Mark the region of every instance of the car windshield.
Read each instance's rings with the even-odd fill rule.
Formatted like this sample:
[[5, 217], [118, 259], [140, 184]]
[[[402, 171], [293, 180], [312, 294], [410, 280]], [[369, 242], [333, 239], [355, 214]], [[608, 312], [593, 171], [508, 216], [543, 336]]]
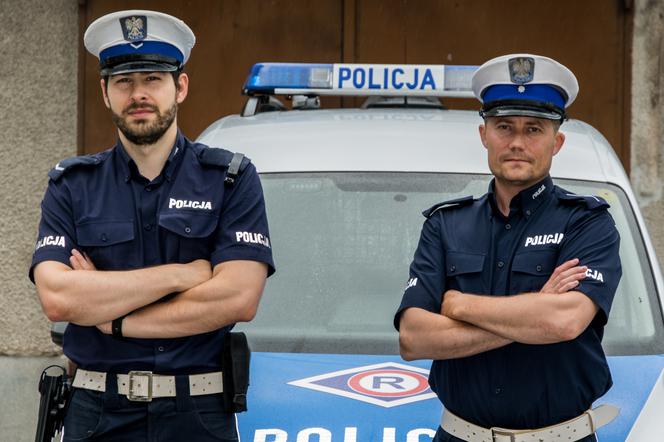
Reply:
[[[420, 212], [438, 202], [468, 195], [478, 196], [485, 193], [491, 176], [485, 175], [428, 173], [290, 173], [262, 175], [274, 256], [278, 271], [268, 281], [258, 314], [252, 323], [238, 325], [237, 329], [247, 331], [253, 349], [259, 351], [290, 352], [398, 354], [397, 334], [392, 325], [393, 315], [400, 302], [408, 276], [408, 268], [416, 248], [424, 218]], [[556, 184], [574, 193], [601, 196], [611, 204], [610, 211], [620, 232], [623, 276], [616, 294], [603, 342], [608, 354], [642, 354], [663, 353], [663, 322], [651, 269], [638, 226], [625, 194], [619, 187], [609, 184], [570, 180], [555, 180]]]

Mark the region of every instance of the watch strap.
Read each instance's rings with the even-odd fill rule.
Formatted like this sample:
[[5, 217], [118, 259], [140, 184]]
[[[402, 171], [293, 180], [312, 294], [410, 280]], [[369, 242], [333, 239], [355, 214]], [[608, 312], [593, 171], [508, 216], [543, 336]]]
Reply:
[[122, 333], [122, 322], [125, 317], [126, 316], [122, 316], [118, 318], [117, 318], [112, 321], [112, 335], [117, 338], [121, 339], [124, 337]]

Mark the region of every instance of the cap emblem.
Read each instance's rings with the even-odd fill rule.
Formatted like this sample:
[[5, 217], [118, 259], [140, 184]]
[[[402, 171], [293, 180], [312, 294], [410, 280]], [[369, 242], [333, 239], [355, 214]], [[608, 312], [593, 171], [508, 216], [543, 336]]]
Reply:
[[123, 33], [124, 39], [130, 42], [140, 42], [146, 38], [147, 30], [147, 16], [130, 16], [119, 19], [120, 21]]
[[521, 84], [527, 83], [533, 80], [535, 62], [533, 57], [517, 57], [508, 60], [510, 75], [510, 79], [513, 83], [523, 85]]

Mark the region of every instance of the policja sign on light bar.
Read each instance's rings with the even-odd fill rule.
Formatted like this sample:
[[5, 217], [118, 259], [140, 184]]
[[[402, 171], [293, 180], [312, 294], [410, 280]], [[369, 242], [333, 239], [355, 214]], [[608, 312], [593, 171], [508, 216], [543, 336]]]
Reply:
[[334, 64], [333, 88], [343, 90], [347, 89], [358, 90], [393, 91], [433, 91], [439, 89], [444, 90], [444, 66], [438, 65], [375, 65], [353, 64]]
[[370, 95], [395, 96], [472, 97], [471, 86], [471, 78], [478, 66], [421, 65], [407, 64], [319, 64], [277, 63], [258, 63], [253, 66], [243, 89], [245, 94], [251, 95], [259, 93], [290, 95], [333, 95], [366, 96]]

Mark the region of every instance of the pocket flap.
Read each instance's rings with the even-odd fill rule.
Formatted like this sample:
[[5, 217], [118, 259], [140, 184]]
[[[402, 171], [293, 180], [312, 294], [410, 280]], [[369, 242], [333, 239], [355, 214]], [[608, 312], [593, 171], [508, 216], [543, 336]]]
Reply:
[[447, 276], [452, 276], [461, 274], [481, 272], [483, 268], [485, 257], [483, 254], [475, 254], [469, 253], [448, 251], [446, 254], [446, 272]]
[[164, 228], [178, 235], [193, 238], [200, 238], [210, 236], [214, 231], [217, 226], [219, 217], [215, 215], [205, 214], [201, 214], [186, 212], [180, 212], [176, 213], [161, 213], [159, 219], [159, 225]]
[[76, 226], [77, 243], [81, 246], [108, 246], [124, 242], [130, 241], [134, 239], [134, 224], [132, 219], [125, 221], [93, 221], [84, 223]]
[[558, 251], [554, 249], [547, 249], [543, 250], [531, 251], [515, 255], [512, 266], [512, 270], [514, 271], [538, 276], [549, 275], [553, 272], [557, 259]]

